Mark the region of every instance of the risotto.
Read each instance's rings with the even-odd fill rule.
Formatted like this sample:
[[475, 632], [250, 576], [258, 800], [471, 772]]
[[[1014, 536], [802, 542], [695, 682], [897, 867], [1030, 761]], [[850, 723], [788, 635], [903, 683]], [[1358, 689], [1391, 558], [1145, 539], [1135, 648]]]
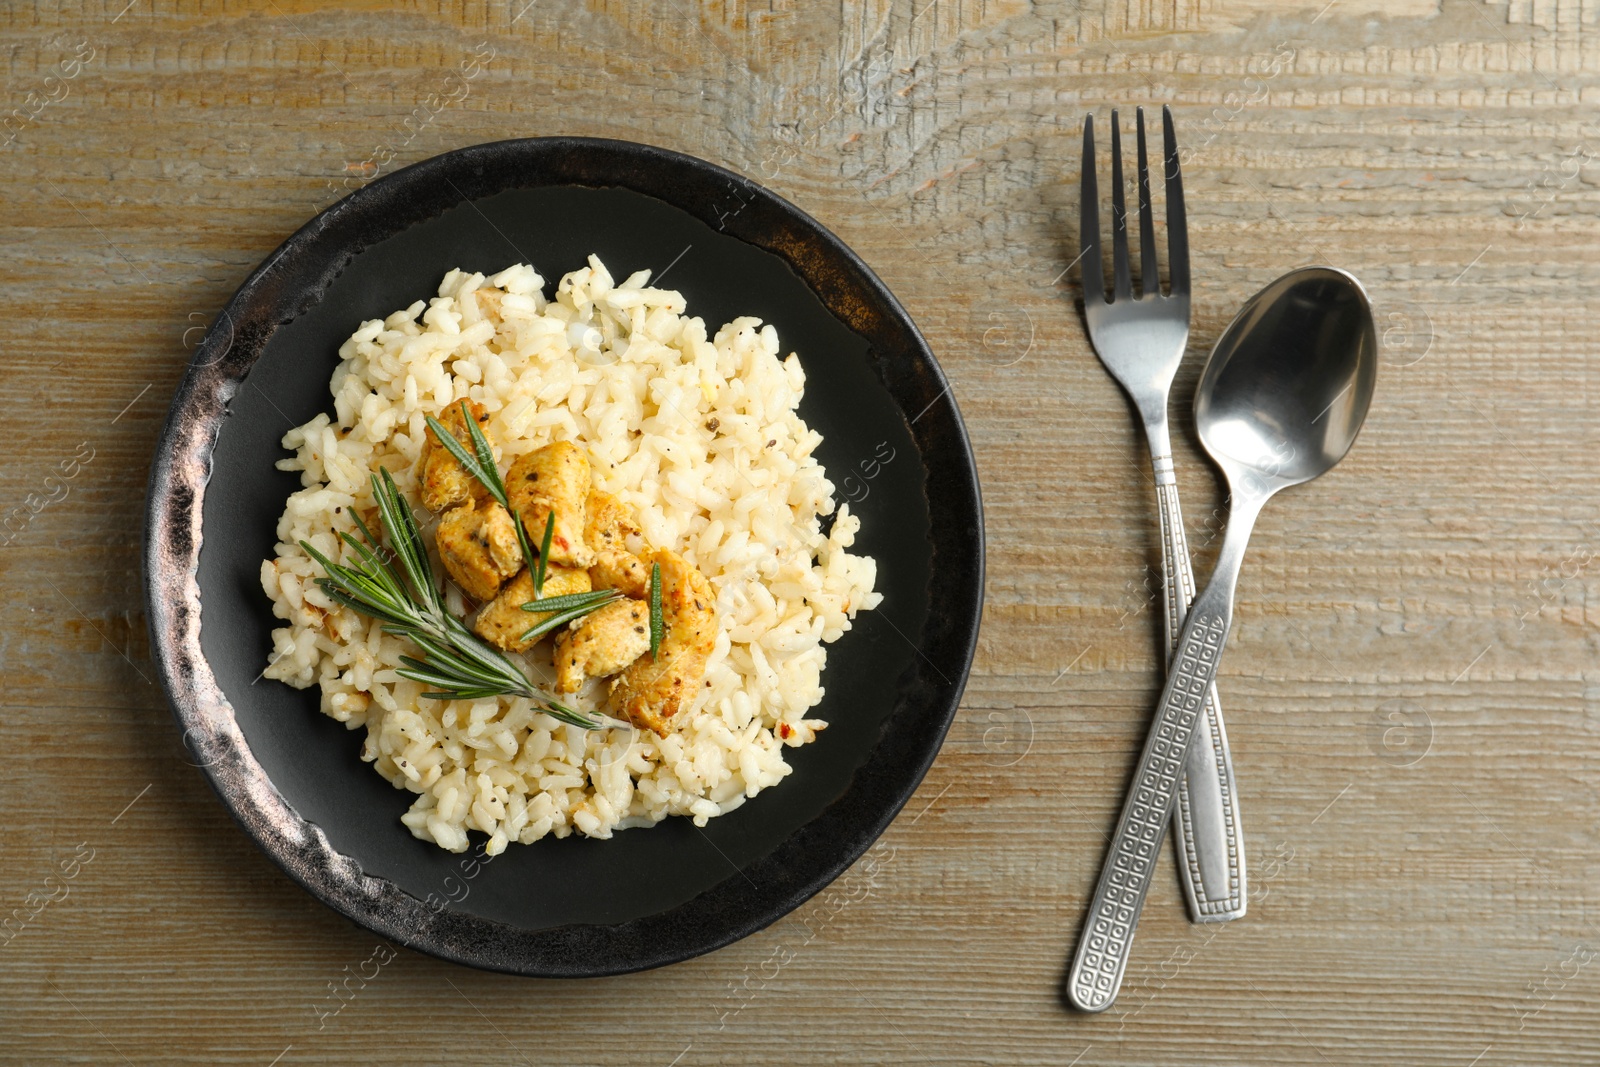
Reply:
[[[526, 263], [490, 276], [451, 270], [434, 298], [361, 325], [341, 347], [331, 381], [334, 410], [286, 433], [280, 469], [299, 471], [303, 487], [290, 496], [278, 524], [275, 558], [262, 562], [261, 583], [281, 621], [265, 676], [299, 688], [319, 687], [321, 711], [365, 735], [360, 757], [415, 800], [401, 819], [414, 835], [457, 853], [468, 848], [468, 830], [486, 834], [488, 854], [550, 835], [609, 838], [615, 830], [685, 814], [701, 826], [790, 774], [783, 750], [813, 741], [826, 723], [805, 716], [822, 698], [826, 647], [849, 629], [856, 612], [877, 607], [874, 560], [849, 552], [860, 526], [812, 454], [822, 439], [797, 414], [806, 378], [797, 354], [782, 356], [774, 327], [738, 317], [711, 335], [677, 292], [649, 287], [643, 270], [618, 284], [594, 256], [563, 278], [547, 301], [542, 278]], [[715, 602], [715, 640], [692, 698], [665, 734], [619, 725], [590, 730], [557, 721], [528, 698], [439, 700], [396, 671], [417, 648], [329, 596], [316, 582], [325, 572], [299, 545], [304, 540], [336, 562], [351, 563], [354, 552], [338, 538], [374, 507], [371, 474], [385, 467], [422, 522], [417, 468], [426, 443], [426, 421], [464, 400], [481, 409], [501, 468], [556, 442], [571, 442], [589, 461], [594, 486], [629, 508], [642, 541], [676, 553], [705, 578]], [[540, 684], [552, 676], [549, 640], [510, 658]], [[567, 700], [580, 711], [604, 710], [604, 692], [590, 684]], [[452, 585], [445, 595], [458, 616], [469, 618], [477, 606]]]

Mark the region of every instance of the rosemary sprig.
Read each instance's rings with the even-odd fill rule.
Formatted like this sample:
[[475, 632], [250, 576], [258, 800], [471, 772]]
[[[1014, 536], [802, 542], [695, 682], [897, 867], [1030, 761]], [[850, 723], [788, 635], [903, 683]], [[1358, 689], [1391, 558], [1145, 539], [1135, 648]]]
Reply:
[[406, 656], [397, 674], [432, 687], [423, 697], [442, 700], [475, 699], [504, 695], [531, 699], [546, 713], [564, 723], [591, 730], [609, 725], [606, 721], [565, 706], [534, 685], [511, 661], [478, 639], [463, 623], [448, 611], [415, 520], [386, 468], [372, 476], [373, 493], [389, 543], [388, 553], [358, 515], [356, 521], [366, 543], [341, 530], [339, 538], [353, 550], [359, 562], [353, 566], [335, 563], [304, 539], [300, 546], [327, 571], [317, 582], [332, 600], [382, 622], [385, 632], [410, 639], [426, 655], [426, 660]]
[[[463, 399], [460, 403], [462, 415], [473, 445], [471, 452], [441, 423], [431, 415], [425, 415], [427, 424], [440, 442], [475, 480], [485, 487], [495, 501], [507, 510], [513, 520], [518, 541], [525, 563], [532, 567], [533, 553], [525, 532], [520, 514], [511, 507], [506, 489], [494, 460], [492, 449], [471, 413], [467, 401]], [[549, 539], [549, 524], [547, 524], [546, 545]], [[540, 563], [542, 572], [544, 555], [540, 555]]]
[[660, 645], [665, 634], [665, 625], [662, 606], [662, 597], [660, 567], [659, 563], [653, 563], [649, 591], [649, 607], [650, 653], [653, 660], [658, 657]]
[[527, 602], [522, 607], [524, 611], [548, 613], [547, 617], [521, 635], [519, 640], [526, 641], [536, 639], [562, 626], [585, 616], [608, 604], [622, 599], [623, 594], [616, 590], [608, 589], [582, 593], [578, 593]]

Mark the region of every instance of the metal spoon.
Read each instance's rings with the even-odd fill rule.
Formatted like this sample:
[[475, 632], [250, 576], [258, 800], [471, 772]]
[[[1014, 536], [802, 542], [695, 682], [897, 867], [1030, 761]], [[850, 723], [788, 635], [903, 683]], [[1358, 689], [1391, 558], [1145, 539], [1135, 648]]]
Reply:
[[1068, 994], [1075, 1007], [1095, 1013], [1110, 1007], [1120, 987], [1135, 928], [1152, 876], [1191, 739], [1231, 625], [1235, 587], [1250, 532], [1265, 502], [1279, 490], [1311, 480], [1332, 468], [1350, 449], [1367, 415], [1375, 384], [1378, 348], [1371, 306], [1359, 282], [1346, 271], [1311, 266], [1290, 272], [1250, 299], [1220, 337], [1202, 373], [1194, 401], [1200, 439], [1225, 476], [1230, 494], [1230, 517], [1213, 575], [1190, 609], [1169, 668], [1169, 676], [1117, 826], [1068, 977]]

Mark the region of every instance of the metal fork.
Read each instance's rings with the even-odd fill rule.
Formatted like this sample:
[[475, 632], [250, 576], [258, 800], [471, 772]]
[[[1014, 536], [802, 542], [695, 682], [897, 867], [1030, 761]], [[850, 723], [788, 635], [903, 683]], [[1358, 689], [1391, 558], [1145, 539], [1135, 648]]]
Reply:
[[[1161, 294], [1150, 192], [1143, 110], [1136, 112], [1142, 294], [1133, 297], [1118, 115], [1112, 111], [1112, 164], [1113, 300], [1106, 301], [1101, 253], [1092, 115], [1085, 119], [1081, 190], [1080, 254], [1088, 332], [1100, 360], [1132, 400], [1143, 423], [1151, 453], [1161, 533], [1166, 646], [1170, 655], [1196, 589], [1181, 513], [1172, 460], [1167, 413], [1169, 389], [1186, 348], [1190, 310], [1190, 279], [1182, 180], [1171, 112], [1163, 107], [1163, 123], [1170, 293]], [[1214, 685], [1209, 688], [1204, 711], [1204, 733], [1190, 749], [1173, 817], [1182, 879], [1193, 922], [1219, 922], [1241, 917], [1246, 911], [1245, 861], [1231, 758]]]

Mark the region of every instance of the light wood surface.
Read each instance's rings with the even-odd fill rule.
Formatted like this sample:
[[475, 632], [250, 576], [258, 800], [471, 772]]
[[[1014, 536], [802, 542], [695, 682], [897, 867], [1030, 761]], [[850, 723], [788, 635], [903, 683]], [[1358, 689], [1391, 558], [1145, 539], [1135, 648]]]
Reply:
[[[1170, 0], [1166, 2], [967, 0], [421, 3], [67, 1], [1, 10], [0, 195], [8, 321], [0, 348], [0, 393], [13, 422], [0, 496], [15, 535], [0, 553], [4, 707], [0, 720], [0, 915], [56, 897], [0, 948], [0, 1061], [21, 1064], [1081, 1064], [1593, 1064], [1600, 1025], [1600, 681], [1593, 601], [1600, 517], [1593, 291], [1600, 280], [1599, 37], [1589, 0]], [[920, 792], [864, 865], [795, 915], [737, 945], [666, 971], [581, 984], [515, 980], [386, 949], [290, 883], [238, 832], [182, 750], [150, 667], [139, 567], [143, 488], [154, 441], [193, 340], [253, 265], [342, 189], [443, 150], [503, 137], [551, 132], [633, 138], [697, 154], [766, 182], [848, 240], [906, 303], [950, 374], [978, 456], [987, 508], [989, 581], [981, 648], [956, 727]], [[1154, 509], [1130, 410], [1090, 351], [1072, 302], [1079, 133], [1085, 109], [1172, 103], [1185, 146], [1197, 299], [1183, 394], [1238, 302], [1288, 267], [1318, 260], [1355, 270], [1376, 298], [1389, 347], [1368, 429], [1338, 472], [1270, 506], [1256, 532], [1220, 684], [1233, 742], [1255, 890], [1248, 918], [1219, 928], [1188, 924], [1169, 857], [1152, 893], [1118, 1008], [1093, 1019], [1065, 1010], [1057, 991], [1158, 684]], [[1222, 501], [1180, 407], [1179, 477], [1203, 574]], [[344, 1000], [329, 985], [377, 969]], [[446, 80], [477, 54], [476, 77]]]

